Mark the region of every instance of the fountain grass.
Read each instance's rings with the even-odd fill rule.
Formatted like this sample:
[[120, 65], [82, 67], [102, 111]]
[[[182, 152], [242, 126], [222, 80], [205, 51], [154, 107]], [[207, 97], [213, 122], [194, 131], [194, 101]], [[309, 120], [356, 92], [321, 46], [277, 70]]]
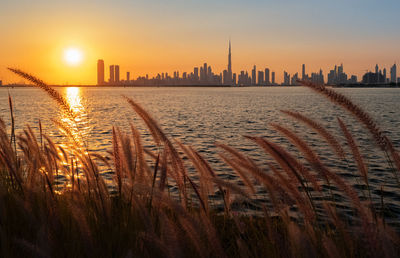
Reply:
[[[265, 138], [246, 136], [265, 153], [265, 166], [260, 165], [244, 153], [223, 143], [217, 143], [220, 158], [242, 179], [243, 187], [221, 179], [206, 160], [192, 147], [170, 139], [148, 112], [132, 99], [125, 97], [126, 101], [143, 121], [151, 134], [158, 151], [154, 152], [143, 146], [140, 132], [132, 124], [130, 134], [113, 127], [113, 146], [110, 152], [111, 159], [88, 151], [80, 136], [67, 127], [69, 123], [54, 122], [60, 127], [71, 144], [68, 150], [56, 144], [40, 131], [39, 137], [28, 127], [19, 135], [15, 136], [14, 122], [9, 136], [4, 121], [0, 119], [0, 256], [5, 257], [378, 257], [396, 257], [400, 255], [399, 234], [386, 223], [383, 214], [377, 211], [380, 204], [374, 203], [371, 197], [361, 198], [360, 193], [334, 169], [330, 168], [307, 142], [289, 128], [276, 124], [271, 125], [295, 146], [304, 159], [299, 159], [297, 154]], [[338, 160], [347, 159], [357, 165], [360, 177], [369, 191], [368, 171], [354, 137], [342, 120], [338, 121], [347, 142], [342, 143], [318, 122], [295, 111], [283, 111], [289, 116], [307, 126], [330, 145]], [[346, 97], [322, 86], [303, 82], [308, 86], [356, 116], [376, 141], [377, 146], [387, 154], [388, 166], [394, 162], [393, 172], [397, 177], [399, 155], [392, 143], [368, 114]], [[20, 70], [11, 69], [49, 94], [74, 123], [75, 113], [63, 97], [42, 81]], [[237, 211], [234, 207], [239, 199], [250, 203], [260, 187], [266, 191], [269, 205], [263, 203], [256, 215]], [[352, 206], [351, 219], [342, 215], [332, 193], [323, 190], [323, 185], [336, 187]], [[112, 192], [100, 172], [100, 163], [113, 169]], [[224, 209], [217, 210], [209, 195], [219, 192]], [[62, 173], [67, 179], [62, 187], [57, 186], [57, 175]], [[199, 179], [195, 182], [188, 168], [194, 168]], [[178, 189], [175, 196], [168, 191], [171, 185]], [[346, 152], [345, 144], [350, 146], [350, 154]], [[296, 210], [296, 216], [292, 216], [291, 210]]]

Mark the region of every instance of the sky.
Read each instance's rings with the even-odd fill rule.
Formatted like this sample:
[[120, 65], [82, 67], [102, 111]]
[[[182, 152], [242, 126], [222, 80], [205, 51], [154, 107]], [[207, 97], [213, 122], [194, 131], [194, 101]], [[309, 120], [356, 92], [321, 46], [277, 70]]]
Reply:
[[[205, 62], [212, 66], [214, 72], [220, 72], [227, 67], [228, 41], [232, 39], [232, 55], [233, 71], [251, 70], [254, 64], [260, 70], [267, 67], [276, 72], [278, 82], [282, 79], [284, 70], [290, 73], [301, 72], [301, 65], [306, 63], [307, 73], [315, 72], [322, 68], [325, 74], [336, 64], [343, 63], [345, 72], [360, 76], [367, 70], [374, 70], [375, 64], [388, 69], [395, 62], [400, 62], [400, 37], [399, 28], [400, 0], [198, 0], [85, 0], [47, 0], [0, 0], [0, 79], [5, 83], [22, 82], [5, 68], [16, 67], [33, 74], [52, 84], [96, 84], [96, 61], [103, 58], [106, 66], [119, 63], [122, 80], [128, 70], [134, 78], [147, 74], [152, 76], [162, 72], [172, 73], [176, 70], [191, 72], [194, 66], [200, 66]], [[83, 52], [83, 62], [73, 67], [62, 59], [66, 49], [71, 47], [79, 49]]]

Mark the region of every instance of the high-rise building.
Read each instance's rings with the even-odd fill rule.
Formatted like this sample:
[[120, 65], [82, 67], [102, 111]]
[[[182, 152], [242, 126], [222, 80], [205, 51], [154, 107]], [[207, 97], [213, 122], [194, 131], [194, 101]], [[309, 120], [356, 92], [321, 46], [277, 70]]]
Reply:
[[203, 67], [203, 71], [204, 75], [203, 80], [206, 81], [208, 77], [208, 73], [207, 75], [208, 70], [207, 67], [207, 63], [204, 63]]
[[129, 82], [130, 80], [130, 72], [127, 72], [126, 81]]
[[284, 73], [284, 80], [283, 85], [287, 85], [286, 86], [290, 85], [290, 74], [288, 74], [285, 70]]
[[306, 77], [305, 64], [303, 64], [302, 67], [302, 79], [304, 82], [307, 78]]
[[265, 70], [265, 82], [267, 85], [270, 84], [270, 71], [267, 67]]
[[232, 84], [232, 70], [231, 53], [231, 42], [229, 39], [229, 45], [228, 62], [228, 66], [227, 73], [228, 71], [227, 77], [228, 75], [227, 84]]
[[196, 81], [200, 80], [199, 79], [199, 69], [200, 68], [196, 67], [194, 69], [194, 76]]
[[272, 72], [271, 75], [271, 82], [274, 86], [275, 82], [276, 84], [275, 79], [275, 72]]
[[115, 82], [115, 71], [114, 67], [115, 69], [114, 65], [110, 65], [110, 72], [109, 83], [111, 83], [111, 84]]
[[264, 85], [264, 72], [262, 71], [258, 71], [258, 85]]
[[385, 67], [383, 70], [383, 72], [384, 82], [387, 83], [387, 71]]
[[375, 74], [378, 74], [379, 72], [379, 68], [378, 64], [376, 64], [375, 69]]
[[120, 80], [120, 74], [119, 65], [115, 65], [115, 82], [117, 82], [117, 84]]
[[99, 61], [98, 59], [97, 66], [97, 85], [103, 85], [105, 81], [104, 80], [104, 61], [100, 59]]
[[252, 85], [256, 85], [257, 80], [256, 79], [256, 65], [254, 65], [252, 72], [252, 79], [251, 83]]
[[391, 78], [390, 82], [395, 83], [396, 83], [397, 68], [396, 63], [391, 67], [390, 71], [391, 77]]

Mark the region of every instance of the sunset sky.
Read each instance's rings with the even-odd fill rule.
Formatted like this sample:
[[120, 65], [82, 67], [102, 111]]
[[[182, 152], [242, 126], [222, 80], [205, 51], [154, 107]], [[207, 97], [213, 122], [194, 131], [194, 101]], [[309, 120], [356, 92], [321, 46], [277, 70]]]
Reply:
[[[301, 72], [301, 64], [306, 63], [308, 73], [323, 68], [325, 74], [336, 64], [344, 63], [345, 72], [361, 76], [367, 69], [373, 70], [376, 63], [388, 69], [395, 61], [400, 62], [400, 31], [399, 26], [400, 0], [244, 0], [167, 0], [136, 0], [90, 1], [0, 0], [0, 80], [9, 83], [21, 81], [5, 69], [9, 66], [19, 68], [43, 78], [47, 82], [57, 84], [94, 84], [96, 80], [96, 59], [104, 59], [106, 66], [118, 63], [121, 67], [121, 79], [125, 78], [126, 70], [134, 77], [148, 73], [151, 77], [158, 72], [189, 71], [207, 61], [217, 73], [226, 68], [228, 40], [232, 38], [232, 49], [233, 71], [250, 70], [255, 63], [259, 69], [268, 67], [277, 73], [278, 82], [282, 80], [283, 69], [290, 73]], [[69, 47], [82, 50], [82, 62], [73, 66], [64, 61], [64, 53]]]

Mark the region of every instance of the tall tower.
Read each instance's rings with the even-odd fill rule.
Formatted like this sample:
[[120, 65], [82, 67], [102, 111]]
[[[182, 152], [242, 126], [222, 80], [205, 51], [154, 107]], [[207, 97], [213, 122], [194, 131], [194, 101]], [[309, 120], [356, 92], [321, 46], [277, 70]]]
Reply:
[[115, 82], [115, 78], [114, 65], [110, 65], [110, 76], [109, 81], [111, 84]]
[[120, 74], [119, 65], [115, 65], [115, 82], [119, 83], [120, 81]]
[[229, 40], [229, 46], [228, 63], [228, 70], [227, 68], [228, 74], [228, 78], [227, 82], [230, 86], [232, 83], [232, 70], [231, 53], [231, 40]]
[[306, 70], [305, 65], [305, 64], [302, 64], [302, 80], [305, 81], [306, 79], [306, 75], [305, 68]]
[[97, 66], [97, 85], [104, 85], [104, 61], [100, 59], [99, 61], [98, 59]]
[[397, 68], [396, 63], [391, 67], [390, 72], [391, 76], [391, 80], [389, 80], [393, 83], [396, 83], [397, 81], [397, 77], [396, 79], [397, 73]]

